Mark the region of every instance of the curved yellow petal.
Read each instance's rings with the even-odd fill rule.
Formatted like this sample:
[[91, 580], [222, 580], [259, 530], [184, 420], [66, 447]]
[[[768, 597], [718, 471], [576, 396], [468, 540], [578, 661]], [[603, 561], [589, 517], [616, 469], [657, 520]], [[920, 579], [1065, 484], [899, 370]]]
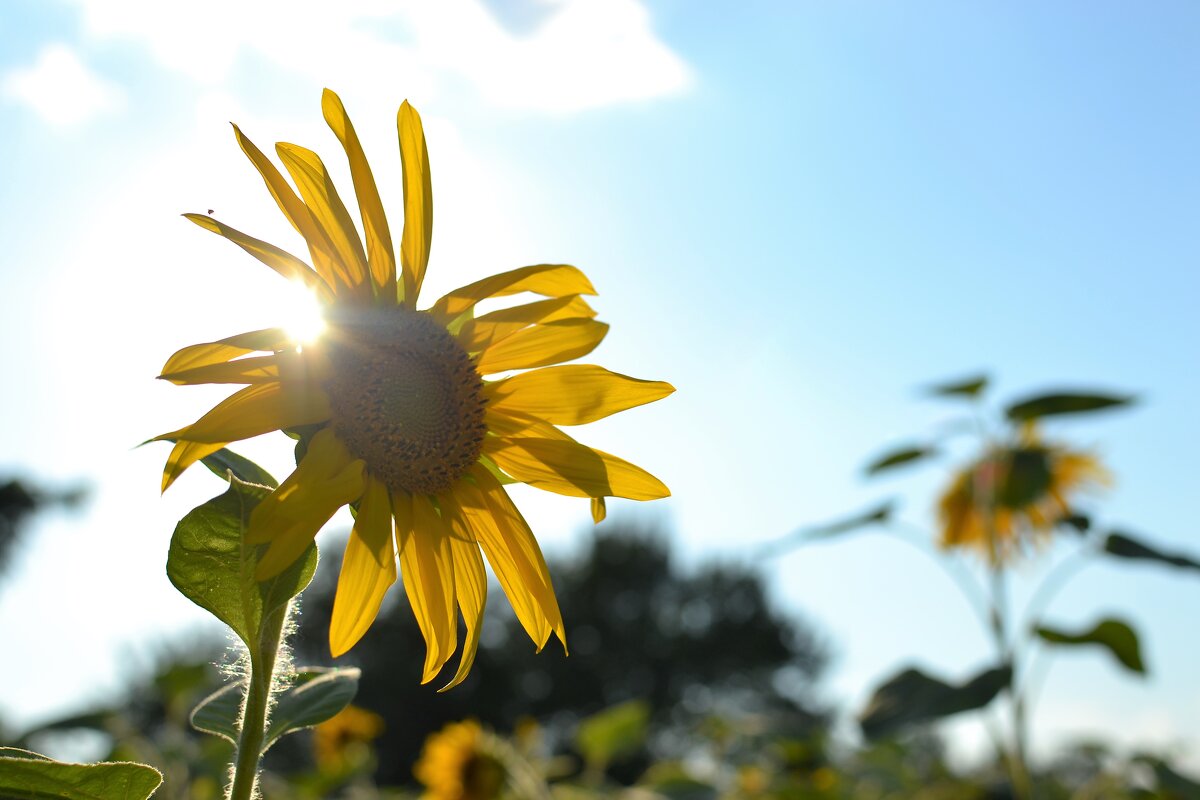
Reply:
[[521, 623], [540, 651], [553, 631], [566, 647], [565, 629], [547, 566], [539, 546], [528, 525], [504, 489], [485, 467], [475, 466], [469, 473], [476, 485], [462, 480], [455, 490], [467, 523], [473, 531]]
[[569, 295], [561, 298], [554, 298], [497, 310], [467, 321], [457, 335], [458, 342], [470, 353], [478, 352], [531, 325], [572, 318], [595, 318], [596, 312], [580, 295]]
[[461, 508], [453, 491], [438, 497], [443, 516], [450, 528], [450, 541], [454, 559], [456, 599], [461, 610], [467, 630], [463, 650], [457, 670], [451, 681], [439, 691], [444, 692], [458, 685], [467, 677], [477, 653], [487, 596], [486, 575], [478, 542], [463, 516]]
[[485, 374], [517, 369], [524, 369], [555, 364], [581, 357], [591, 352], [603, 340], [609, 329], [608, 324], [589, 319], [567, 319], [529, 327], [511, 335], [481, 352], [478, 357], [477, 366], [480, 373]]
[[432, 185], [428, 153], [421, 120], [417, 111], [405, 100], [398, 111], [397, 126], [401, 158], [404, 202], [404, 218], [401, 247], [401, 259], [403, 276], [401, 301], [414, 310], [428, 264], [432, 238], [433, 210]]
[[242, 355], [262, 351], [271, 352], [283, 349], [290, 343], [290, 338], [282, 328], [271, 328], [235, 335], [215, 342], [198, 344], [182, 348], [170, 357], [162, 369], [161, 377], [203, 366], [225, 362]]
[[222, 442], [212, 443], [202, 443], [180, 440], [175, 443], [164, 468], [161, 487], [161, 491], [165, 492], [174, 481], [191, 465], [224, 447], [227, 443]]
[[365, 490], [344, 554], [333, 606], [329, 635], [332, 656], [336, 658], [351, 649], [366, 632], [376, 617], [386, 591], [395, 582], [397, 574], [390, 495], [386, 485], [375, 479], [367, 477]]
[[320, 157], [312, 151], [294, 144], [280, 142], [276, 146], [276, 150], [300, 192], [313, 219], [324, 233], [333, 248], [336, 258], [333, 268], [337, 284], [336, 290], [341, 293], [343, 286], [353, 296], [365, 296], [369, 293], [367, 261], [357, 230]]
[[271, 244], [247, 235], [208, 216], [199, 214], [190, 213], [182, 215], [192, 222], [231, 241], [285, 278], [297, 281], [312, 289], [324, 300], [330, 300], [329, 288], [319, 275], [302, 260]]
[[249, 138], [245, 136], [237, 125], [232, 125], [240, 147], [257, 170], [286, 219], [304, 238], [308, 246], [314, 269], [322, 277], [331, 295], [336, 286], [334, 265], [336, 258], [332, 244], [314, 221], [310, 212], [276, 167]]
[[564, 495], [582, 497], [622, 497], [635, 500], [661, 499], [670, 495], [669, 489], [655, 477], [639, 467], [612, 455], [569, 440], [527, 437], [496, 437], [485, 439], [483, 450], [502, 470], [526, 484]]
[[449, 292], [437, 301], [428, 311], [433, 314], [446, 325], [475, 306], [481, 300], [524, 292], [529, 292], [549, 297], [561, 297], [569, 295], [596, 295], [595, 290], [583, 272], [574, 266], [561, 264], [539, 264], [520, 268], [488, 277]]
[[252, 384], [279, 380], [279, 367], [275, 355], [246, 358], [201, 366], [160, 375], [159, 379], [167, 380], [178, 385], [190, 385], [212, 383], [229, 383]]
[[436, 676], [457, 647], [457, 614], [455, 604], [454, 558], [446, 525], [426, 496], [397, 492], [393, 498], [393, 511], [396, 521], [396, 534], [405, 591], [426, 643], [427, 650], [421, 683], [427, 683]]
[[212, 409], [192, 425], [155, 438], [158, 439], [182, 439], [202, 443], [233, 442], [281, 429], [322, 422], [329, 419], [331, 413], [327, 396], [322, 390], [310, 385], [273, 382], [252, 385], [235, 393]]
[[387, 220], [373, 175], [358, 137], [340, 98], [331, 90], [325, 89], [322, 96], [322, 110], [327, 123], [341, 142], [348, 158], [354, 188], [360, 211], [365, 236], [367, 261], [377, 297], [391, 303], [396, 303], [396, 266], [393, 245]]
[[593, 365], [565, 365], [549, 367], [519, 374], [487, 385], [484, 392], [492, 408], [534, 416], [556, 425], [578, 425], [594, 421], [615, 413], [660, 399], [672, 393], [675, 389], [669, 383], [636, 379]]
[[605, 520], [607, 514], [606, 505], [606, 499], [603, 497], [595, 498], [594, 496], [591, 500], [591, 513], [593, 518], [594, 524], [599, 524]]
[[360, 498], [365, 490], [365, 464], [352, 457], [331, 429], [326, 428], [314, 435], [302, 460], [293, 473], [273, 492], [261, 501], [251, 513], [245, 537], [248, 542], [254, 544], [269, 542], [269, 547], [259, 560], [255, 573], [256, 579], [261, 581], [277, 575], [293, 563], [311, 543], [319, 531], [338, 509]]

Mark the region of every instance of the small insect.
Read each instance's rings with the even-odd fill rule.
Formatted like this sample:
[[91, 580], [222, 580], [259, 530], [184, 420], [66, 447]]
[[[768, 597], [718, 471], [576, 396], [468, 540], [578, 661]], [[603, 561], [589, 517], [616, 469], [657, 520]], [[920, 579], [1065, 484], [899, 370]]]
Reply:
[[214, 209], [210, 208], [206, 212], [210, 215], [214, 213]]

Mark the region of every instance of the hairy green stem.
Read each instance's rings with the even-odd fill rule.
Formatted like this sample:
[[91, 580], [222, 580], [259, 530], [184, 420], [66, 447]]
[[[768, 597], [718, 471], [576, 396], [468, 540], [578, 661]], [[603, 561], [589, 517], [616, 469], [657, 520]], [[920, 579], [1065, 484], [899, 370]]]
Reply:
[[286, 606], [265, 620], [257, 646], [249, 654], [249, 666], [246, 678], [246, 690], [232, 783], [227, 800], [251, 800], [255, 797], [260, 761], [264, 743], [276, 668], [287, 612]]

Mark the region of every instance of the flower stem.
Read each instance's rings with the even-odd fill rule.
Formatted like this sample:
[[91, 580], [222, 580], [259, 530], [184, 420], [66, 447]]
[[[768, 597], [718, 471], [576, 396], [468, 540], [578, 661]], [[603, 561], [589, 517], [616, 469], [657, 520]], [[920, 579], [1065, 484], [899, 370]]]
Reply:
[[257, 648], [252, 648], [249, 654], [249, 671], [246, 677], [246, 690], [232, 783], [227, 800], [250, 800], [257, 796], [258, 767], [264, 744], [275, 672], [287, 611], [286, 606], [264, 620]]

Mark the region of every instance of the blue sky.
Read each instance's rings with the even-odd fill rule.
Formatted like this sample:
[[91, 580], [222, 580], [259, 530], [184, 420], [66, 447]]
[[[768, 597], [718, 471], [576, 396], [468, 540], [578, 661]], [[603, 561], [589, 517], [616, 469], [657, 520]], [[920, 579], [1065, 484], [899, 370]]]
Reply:
[[[282, 139], [337, 153], [318, 109], [323, 85], [339, 90], [363, 137], [388, 208], [399, 209], [394, 108], [407, 97], [425, 116], [438, 207], [427, 297], [493, 271], [550, 260], [580, 264], [598, 286], [600, 315], [614, 327], [595, 359], [620, 372], [673, 381], [676, 396], [584, 430], [583, 440], [644, 465], [666, 480], [675, 496], [651, 509], [616, 503], [612, 514], [657, 513], [671, 524], [690, 558], [750, 559], [755, 544], [891, 495], [904, 496], [906, 517], [928, 526], [937, 470], [865, 484], [860, 467], [876, 451], [933, 429], [952, 409], [919, 398], [920, 384], [985, 369], [998, 378], [1001, 399], [1049, 385], [1131, 390], [1144, 398], [1136, 411], [1051, 425], [1048, 433], [1100, 449], [1118, 476], [1101, 515], [1176, 549], [1200, 550], [1191, 519], [1200, 435], [1191, 412], [1197, 392], [1200, 91], [1195, 5], [1162, 3], [1148, 11], [1121, 3], [640, 3], [635, 0], [458, 0], [382, 14], [373, 3], [293, 5], [285, 15], [258, 3], [206, 3], [207, 14], [176, 19], [157, 2], [7, 2], [0, 20], [0, 141], [8, 155], [0, 188], [0, 230], [6, 244], [0, 329], [14, 391], [0, 399], [0, 413], [20, 423], [6, 431], [0, 466], [53, 482], [90, 480], [96, 495], [84, 515], [43, 519], [0, 594], [0, 637], [23, 656], [0, 665], [0, 684], [29, 690], [0, 693], [0, 719], [28, 721], [109, 690], [147, 658], [146, 637], [180, 638], [206, 621], [168, 586], [161, 570], [173, 521], [220, 487], [198, 471], [161, 500], [155, 487], [164, 451], [130, 446], [196, 416], [220, 394], [162, 386], [151, 378], [176, 347], [274, 323], [276, 278], [246, 256], [177, 216], [199, 209], [281, 246], [297, 246], [227, 128], [233, 119], [262, 146]], [[775, 596], [819, 625], [836, 656], [824, 693], [847, 709], [859, 708], [877, 681], [906, 662], [961, 678], [986, 661], [988, 644], [936, 565], [876, 534], [797, 551], [770, 564]], [[1200, 750], [1200, 688], [1194, 680], [1198, 581], [1153, 569], [1096, 565], [1069, 586], [1050, 613], [1066, 627], [1116, 611], [1140, 623], [1152, 676], [1129, 681], [1095, 652], [1061, 657], [1050, 671], [1034, 720], [1042, 751], [1072, 736], [1096, 734], [1124, 744]], [[568, 551], [587, 524], [582, 504], [529, 492], [517, 497], [549, 550]], [[261, 441], [248, 451], [282, 470], [289, 454], [283, 441]], [[980, 740], [977, 720], [951, 726], [962, 742]], [[1022, 568], [1022, 586], [1036, 582], [1041, 566]]]

